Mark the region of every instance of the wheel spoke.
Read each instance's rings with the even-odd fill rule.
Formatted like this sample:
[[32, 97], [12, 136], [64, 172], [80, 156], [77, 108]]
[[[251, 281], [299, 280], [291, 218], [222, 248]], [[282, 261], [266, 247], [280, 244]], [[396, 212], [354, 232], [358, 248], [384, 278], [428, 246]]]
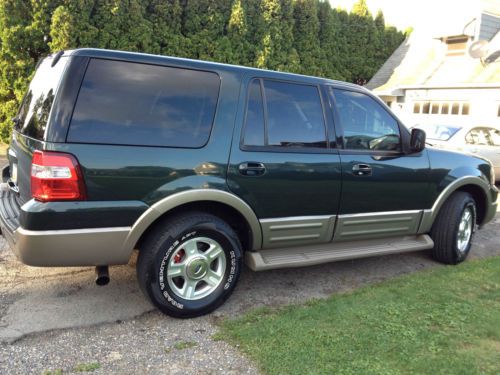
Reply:
[[184, 282], [184, 285], [181, 291], [182, 296], [186, 299], [192, 299], [194, 296], [196, 287], [199, 281], [200, 280], [191, 280], [187, 278], [186, 278]]
[[212, 243], [207, 251], [205, 251], [204, 255], [208, 258], [209, 262], [211, 262], [220, 256], [220, 254], [224, 251], [217, 245], [213, 244]]
[[199, 253], [197, 245], [196, 240], [188, 240], [183, 246], [184, 249], [189, 256], [191, 256], [195, 255]]
[[203, 279], [209, 286], [213, 287], [219, 284], [220, 281], [222, 277], [222, 275], [221, 275], [216, 272], [212, 270], [208, 270], [207, 274]]
[[459, 251], [463, 252], [466, 250], [472, 235], [473, 227], [473, 214], [470, 209], [466, 208], [464, 211], [460, 220], [457, 236], [457, 246]]
[[185, 263], [171, 263], [168, 268], [167, 271], [167, 276], [172, 277], [176, 277], [184, 275], [185, 265]]

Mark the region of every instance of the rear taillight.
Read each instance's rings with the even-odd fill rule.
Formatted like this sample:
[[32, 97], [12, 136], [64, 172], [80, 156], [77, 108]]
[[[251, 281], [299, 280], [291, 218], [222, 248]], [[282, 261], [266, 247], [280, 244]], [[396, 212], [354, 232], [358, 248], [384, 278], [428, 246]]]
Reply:
[[31, 185], [32, 197], [37, 200], [44, 202], [51, 201], [86, 200], [86, 195], [84, 181], [78, 161], [73, 155], [64, 153], [45, 151], [35, 151], [32, 158], [31, 177]]

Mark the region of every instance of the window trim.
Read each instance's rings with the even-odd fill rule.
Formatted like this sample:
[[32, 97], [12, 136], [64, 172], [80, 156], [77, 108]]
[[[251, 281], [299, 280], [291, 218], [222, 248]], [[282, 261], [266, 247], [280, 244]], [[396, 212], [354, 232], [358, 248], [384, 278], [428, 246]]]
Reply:
[[[165, 64], [161, 64], [135, 61], [126, 59], [122, 59], [99, 57], [90, 57], [87, 62], [74, 103], [70, 118], [68, 122], [64, 143], [73, 144], [85, 144], [94, 145], [115, 146], [138, 147], [164, 148], [181, 149], [201, 149], [206, 147], [210, 141], [212, 136], [213, 130], [216, 125], [216, 120], [218, 115], [221, 97], [222, 81], [221, 74], [215, 70], [199, 69], [188, 67]], [[211, 73], [216, 75], [218, 79], [218, 84], [217, 97], [215, 103], [215, 108], [210, 127], [207, 139], [203, 144], [197, 147], [187, 146], [153, 145], [130, 144], [126, 143], [114, 143], [94, 142], [68, 141], [71, 125], [76, 108], [87, 73], [92, 60], [100, 60], [135, 64], [159, 67], [176, 69], [180, 69], [200, 72]]]
[[[311, 83], [260, 76], [252, 76], [247, 79], [246, 86], [247, 84], [244, 111], [243, 124], [240, 137], [239, 147], [241, 151], [260, 152], [295, 153], [316, 153], [320, 154], [329, 153], [336, 149], [331, 147], [331, 142], [329, 136], [328, 121], [325, 110], [325, 105], [320, 84]], [[316, 88], [321, 105], [326, 147], [322, 148], [316, 147], [287, 147], [272, 145], [268, 145], [268, 120], [267, 99], [265, 91], [264, 80], [312, 87]], [[258, 79], [260, 87], [264, 117], [264, 141], [266, 144], [262, 146], [248, 145], [244, 145], [244, 137], [247, 125], [248, 108], [250, 95], [251, 84]]]
[[[388, 111], [379, 98], [369, 93], [348, 87], [331, 85], [327, 85], [330, 97], [333, 105], [331, 109], [336, 133], [338, 138], [337, 147], [341, 154], [360, 155], [389, 156], [387, 157], [405, 155], [409, 153], [407, 149], [407, 144], [409, 141], [410, 135], [408, 129], [406, 129], [392, 112]], [[338, 116], [336, 100], [333, 90], [340, 90], [353, 92], [365, 95], [378, 103], [382, 110], [386, 112], [396, 123], [398, 127], [400, 138], [400, 149], [396, 151], [386, 150], [365, 150], [347, 149], [344, 145], [344, 129]]]

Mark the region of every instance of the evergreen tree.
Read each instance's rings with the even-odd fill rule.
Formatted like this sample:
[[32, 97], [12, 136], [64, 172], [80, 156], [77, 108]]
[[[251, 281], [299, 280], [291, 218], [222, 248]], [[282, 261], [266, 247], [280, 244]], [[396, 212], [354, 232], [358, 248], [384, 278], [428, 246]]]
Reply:
[[404, 34], [392, 27], [386, 27], [381, 11], [373, 19], [364, 0], [358, 0], [350, 13], [330, 7], [329, 2], [318, 0], [0, 0], [0, 138], [7, 142], [12, 124], [11, 119], [15, 114], [37, 62], [45, 55], [51, 52], [82, 47], [94, 47], [138, 51], [211, 60], [328, 77], [363, 83], [370, 78], [404, 39]]
[[292, 3], [288, 0], [261, 0], [261, 6], [262, 24], [264, 31], [261, 36], [255, 58], [255, 66], [266, 69], [281, 70], [298, 71], [298, 57], [293, 45], [293, 30], [294, 24]]
[[[47, 52], [48, 48], [43, 44], [44, 36], [41, 21], [34, 24], [32, 3], [27, 0], [2, 0], [0, 4], [0, 38], [1, 42], [0, 57], [0, 137], [5, 141], [9, 140], [12, 123], [11, 119], [16, 113], [20, 102], [27, 88], [29, 78], [32, 76], [35, 66], [42, 54]], [[36, 7], [37, 21], [42, 19], [40, 7]]]
[[319, 36], [320, 47], [323, 54], [323, 66], [322, 68], [326, 77], [333, 79], [345, 79], [341, 72], [341, 65], [339, 44], [340, 28], [341, 27], [335, 12], [327, 1], [319, 4], [318, 17], [320, 25]]
[[97, 0], [65, 0], [54, 12], [52, 16], [50, 29], [51, 41], [49, 44], [51, 51], [56, 51], [81, 47], [98, 47], [97, 43], [99, 31], [94, 25], [96, 19], [94, 16]]
[[71, 12], [67, 8], [66, 6], [62, 5], [57, 7], [52, 17], [51, 22], [50, 32], [51, 40], [49, 43], [50, 49], [53, 51], [57, 51], [64, 50], [72, 48], [75, 44], [75, 37], [73, 25], [74, 23], [74, 18]]
[[352, 37], [349, 27], [349, 14], [345, 10], [341, 9], [335, 9], [334, 12], [334, 17], [337, 21], [339, 25], [339, 30], [337, 38], [338, 57], [339, 65], [339, 70], [344, 80], [351, 82], [353, 81], [353, 75], [351, 69], [352, 62], [351, 59], [351, 45], [350, 41]]
[[351, 64], [349, 69], [355, 82], [361, 84], [366, 83], [373, 74], [376, 44], [375, 41], [375, 24], [367, 6], [365, 0], [358, 0], [353, 6], [352, 12], [349, 14], [348, 29], [352, 36], [349, 39], [349, 57]]
[[385, 30], [385, 22], [383, 14], [381, 10], [378, 10], [374, 21], [375, 27], [375, 33], [374, 38], [375, 42], [374, 63], [375, 67], [381, 66], [385, 61]]
[[249, 65], [249, 54], [250, 46], [247, 37], [247, 28], [246, 11], [241, 0], [234, 0], [231, 9], [231, 11], [226, 29], [227, 30], [226, 34], [221, 39], [219, 44], [218, 61], [234, 64], [245, 65]]
[[231, 10], [231, 3], [227, 1], [197, 0], [188, 0], [184, 9], [185, 14], [184, 34], [190, 41], [190, 56], [194, 58], [206, 60], [213, 60], [224, 59], [224, 48], [220, 46], [222, 38], [225, 34], [225, 28], [228, 23]]
[[182, 34], [182, 19], [183, 9], [179, 0], [151, 0], [147, 10], [147, 17], [150, 23], [152, 32], [151, 45], [149, 52], [157, 54], [176, 56], [186, 56], [188, 52], [185, 47], [187, 42]]
[[319, 24], [317, 7], [319, 2], [313, 0], [298, 0], [295, 2], [294, 17], [295, 21], [294, 28], [294, 44], [298, 54], [300, 61], [299, 73], [303, 74], [320, 75], [324, 74], [321, 61], [322, 55], [319, 39]]

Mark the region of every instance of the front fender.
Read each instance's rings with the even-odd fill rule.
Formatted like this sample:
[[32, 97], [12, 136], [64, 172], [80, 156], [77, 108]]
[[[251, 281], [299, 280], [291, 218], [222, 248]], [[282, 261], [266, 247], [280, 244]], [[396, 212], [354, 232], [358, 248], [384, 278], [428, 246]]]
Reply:
[[[491, 166], [486, 160], [463, 154], [438, 150], [431, 150], [430, 155], [430, 160], [433, 173], [431, 184], [433, 191], [433, 200], [432, 207], [424, 211], [418, 233], [427, 233], [431, 230], [432, 225], [444, 203], [455, 191], [465, 187], [470, 186], [481, 191], [484, 200], [485, 208], [485, 215], [480, 225], [484, 224], [492, 219], [496, 212], [498, 191], [495, 186], [490, 183]], [[450, 168], [451, 165], [455, 167]]]

